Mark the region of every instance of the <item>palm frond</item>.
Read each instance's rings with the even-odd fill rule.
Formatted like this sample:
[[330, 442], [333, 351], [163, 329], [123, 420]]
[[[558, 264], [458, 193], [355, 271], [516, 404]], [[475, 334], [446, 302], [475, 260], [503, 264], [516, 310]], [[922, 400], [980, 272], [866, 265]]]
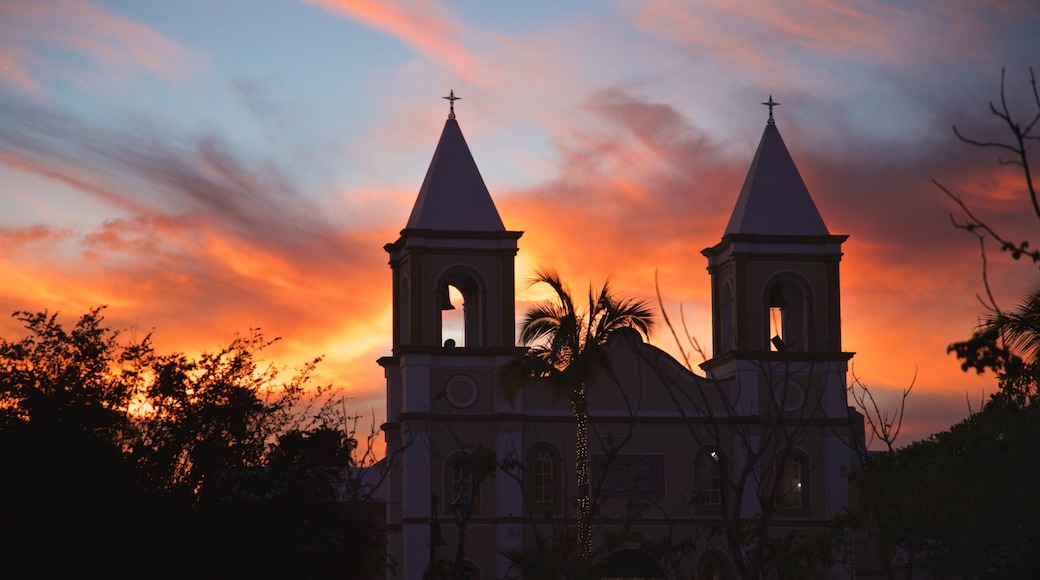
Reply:
[[1020, 304], [1011, 312], [995, 313], [988, 318], [985, 325], [996, 330], [1002, 335], [1008, 346], [1027, 361], [1034, 362], [1040, 359], [1040, 279], [1038, 279], [1029, 290]]

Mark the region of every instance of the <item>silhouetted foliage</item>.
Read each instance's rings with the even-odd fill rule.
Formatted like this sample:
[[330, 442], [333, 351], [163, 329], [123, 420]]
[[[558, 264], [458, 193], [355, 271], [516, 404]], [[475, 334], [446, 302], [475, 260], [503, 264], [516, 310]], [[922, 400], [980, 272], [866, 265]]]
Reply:
[[584, 557], [582, 547], [575, 535], [566, 529], [556, 529], [550, 534], [540, 537], [533, 541], [529, 540], [521, 547], [505, 551], [504, 555], [510, 560], [513, 577], [522, 580], [591, 580], [601, 578], [603, 563]]
[[872, 502], [881, 509], [854, 512], [854, 518], [880, 514], [882, 526], [865, 529], [880, 529], [883, 533], [869, 536], [873, 560], [889, 564], [882, 570], [890, 577], [912, 577], [916, 571], [923, 577], [1024, 578], [1040, 567], [1040, 533], [1034, 523], [1040, 518], [1040, 499], [1035, 492], [1040, 478], [1040, 405], [1032, 404], [1022, 407], [996, 396], [980, 411], [947, 430], [894, 452], [874, 455], [856, 479], [860, 506]]
[[261, 365], [255, 355], [271, 344], [257, 331], [234, 340], [227, 348], [192, 359], [180, 353], [156, 354], [149, 335], [123, 343], [117, 333], [104, 326], [101, 307], [84, 314], [68, 332], [52, 313], [15, 313], [27, 331], [21, 340], [0, 339], [0, 551], [4, 575], [15, 577], [51, 577], [65, 574], [128, 577], [369, 577], [385, 568], [383, 533], [367, 504], [372, 489], [359, 484], [358, 469], [374, 467], [355, 462], [356, 439], [331, 404], [309, 414], [310, 374], [319, 360], [315, 359], [283, 381], [281, 368]]
[[[935, 184], [957, 204], [964, 216], [952, 219], [954, 226], [979, 238], [985, 291], [983, 320], [969, 339], [949, 345], [948, 351], [956, 354], [964, 371], [993, 372], [999, 390], [977, 411], [951, 428], [903, 448], [871, 455], [856, 474], [857, 504], [843, 523], [858, 534], [862, 549], [887, 577], [909, 578], [915, 575], [944, 578], [1030, 578], [1040, 566], [1040, 497], [1036, 492], [1040, 483], [1040, 339], [1040, 280], [1034, 283], [1019, 306], [1010, 312], [998, 307], [986, 269], [985, 239], [992, 238], [1014, 259], [1029, 258], [1031, 263], [1040, 262], [1040, 254], [1025, 241], [1016, 244], [969, 209], [966, 203], [939, 182]], [[1030, 144], [1040, 139], [1034, 132], [1040, 121], [1040, 96], [1037, 92], [1035, 76], [1030, 69], [1031, 96], [1036, 108], [1022, 123], [1012, 115], [1006, 99], [1002, 74], [999, 106], [990, 102], [990, 111], [1010, 133], [1010, 142], [974, 140], [953, 129], [960, 141], [982, 148], [994, 148], [1012, 154], [1000, 164], [1020, 168], [1029, 209], [1040, 220], [1040, 207], [1029, 161]]]

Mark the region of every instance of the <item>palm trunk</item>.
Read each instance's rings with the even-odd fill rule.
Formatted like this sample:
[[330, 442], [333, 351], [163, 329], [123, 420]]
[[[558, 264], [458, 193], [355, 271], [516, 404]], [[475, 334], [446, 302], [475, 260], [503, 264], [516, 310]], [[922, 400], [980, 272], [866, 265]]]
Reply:
[[577, 504], [577, 519], [579, 544], [582, 551], [582, 555], [586, 560], [590, 558], [592, 549], [590, 514], [589, 458], [588, 445], [588, 415], [584, 384], [574, 393], [572, 408], [576, 423], [576, 450]]

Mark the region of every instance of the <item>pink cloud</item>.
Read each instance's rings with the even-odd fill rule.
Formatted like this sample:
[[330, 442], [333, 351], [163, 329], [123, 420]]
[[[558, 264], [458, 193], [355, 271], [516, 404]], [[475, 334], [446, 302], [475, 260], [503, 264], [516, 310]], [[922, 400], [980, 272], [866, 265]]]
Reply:
[[376, 0], [305, 0], [330, 11], [342, 14], [393, 36], [414, 49], [430, 60], [448, 68], [457, 76], [478, 84], [482, 83], [477, 60], [464, 40], [473, 33], [452, 17], [447, 8], [435, 0], [415, 0], [393, 3]]
[[[226, 344], [235, 334], [259, 326], [270, 336], [287, 336], [267, 356], [289, 366], [319, 355], [328, 356], [317, 377], [334, 382], [346, 393], [370, 403], [381, 390], [381, 372], [374, 361], [387, 347], [372, 341], [384, 324], [390, 299], [377, 281], [388, 275], [381, 249], [397, 229], [373, 219], [346, 229], [320, 203], [301, 196], [274, 163], [243, 158], [218, 139], [210, 136], [190, 148], [170, 146], [162, 135], [148, 139], [100, 129], [39, 107], [25, 106], [0, 131], [0, 162], [44, 179], [56, 181], [80, 193], [86, 202], [116, 216], [81, 230], [56, 230], [42, 226], [0, 227], [1, 271], [0, 299], [5, 311], [55, 309], [72, 318], [97, 305], [110, 305], [106, 315], [113, 329], [156, 329], [155, 341], [161, 348], [193, 352]], [[6, 337], [19, 333], [14, 320], [1, 316], [0, 333]]]
[[0, 3], [0, 56], [0, 78], [30, 94], [39, 94], [42, 90], [41, 77], [58, 73], [73, 77], [84, 74], [81, 68], [71, 66], [64, 68], [60, 61], [45, 61], [38, 53], [46, 49], [55, 49], [88, 58], [109, 75], [121, 76], [129, 70], [139, 69], [166, 80], [183, 80], [206, 61], [201, 55], [168, 39], [146, 27], [80, 0], [59, 0], [48, 2], [40, 0], [24, 0], [17, 2]]
[[[951, 137], [948, 147], [905, 148], [859, 140], [854, 151], [823, 145], [811, 134], [786, 125], [781, 131], [832, 233], [852, 235], [844, 247], [842, 271], [844, 346], [855, 353], [856, 373], [878, 390], [895, 392], [909, 385], [917, 372], [916, 396], [924, 401], [939, 397], [944, 415], [928, 412], [928, 404], [912, 403], [921, 413], [908, 415], [907, 442], [953, 423], [967, 414], [966, 395], [975, 405], [996, 387], [993, 378], [964, 374], [953, 356], [946, 354], [947, 344], [969, 337], [980, 309], [974, 293], [981, 291], [977, 245], [949, 225], [950, 205], [930, 180], [937, 175], [974, 191], [994, 222], [1025, 235], [1035, 230], [1035, 220], [1007, 203], [1009, 195], [1023, 201], [1016, 178], [978, 149], [962, 148]], [[508, 227], [526, 231], [520, 242], [518, 270], [521, 301], [533, 298], [522, 282], [535, 266], [552, 265], [576, 288], [599, 284], [609, 276], [619, 292], [654, 299], [654, 276], [657, 272], [668, 313], [677, 324], [681, 306], [692, 334], [710, 351], [710, 295], [702, 248], [718, 243], [751, 158], [751, 152], [734, 156], [733, 149], [711, 139], [684, 115], [665, 105], [644, 101], [621, 90], [599, 92], [585, 103], [589, 123], [554, 126], [558, 173], [552, 180], [500, 199], [498, 206]], [[1036, 273], [1002, 255], [990, 270], [1004, 297], [1014, 297]], [[653, 341], [673, 354], [677, 350], [668, 332], [659, 332]]]
[[[672, 2], [665, 0], [649, 0], [634, 11], [635, 22], [642, 31], [692, 49], [696, 58], [711, 57], [705, 64], [726, 74], [743, 70], [754, 75], [748, 81], [764, 81], [789, 93], [848, 78], [843, 73], [854, 65], [908, 67], [926, 67], [933, 72], [938, 64], [956, 65], [968, 57], [974, 62], [989, 58], [989, 52], [979, 48], [1006, 41], [1005, 32], [1026, 15], [1036, 15], [1036, 5], [1012, 0], [995, 4], [939, 1], [915, 3], [911, 9], [888, 3], [872, 2], [849, 3], [836, 0], [783, 1], [717, 0], [706, 2]], [[994, 62], [987, 66], [998, 67], [1008, 63]]]

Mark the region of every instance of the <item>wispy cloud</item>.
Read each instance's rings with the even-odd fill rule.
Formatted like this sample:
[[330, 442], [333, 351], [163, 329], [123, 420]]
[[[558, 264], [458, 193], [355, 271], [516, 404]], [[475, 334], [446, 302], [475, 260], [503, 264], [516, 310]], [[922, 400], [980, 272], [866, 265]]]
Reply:
[[[0, 218], [0, 301], [6, 310], [51, 308], [72, 316], [103, 303], [114, 327], [157, 328], [157, 340], [173, 349], [211, 348], [253, 325], [286, 339], [272, 356], [290, 363], [326, 353], [328, 375], [363, 400], [379, 406], [384, 382], [374, 359], [390, 350], [389, 270], [381, 247], [403, 227], [447, 110], [416, 107], [417, 91], [435, 100], [451, 87], [463, 93], [460, 122], [508, 228], [524, 230], [517, 262], [518, 312], [531, 297], [524, 280], [539, 265], [554, 265], [576, 290], [609, 277], [619, 290], [653, 299], [655, 271], [672, 317], [682, 304], [690, 329], [702, 341], [710, 337], [710, 288], [701, 249], [718, 243], [765, 122], [764, 110], [749, 113], [772, 89], [783, 103], [778, 125], [831, 231], [850, 235], [841, 266], [845, 348], [856, 351], [857, 373], [880, 388], [897, 389], [918, 371], [918, 394], [944, 393], [940, 409], [955, 421], [964, 392], [993, 387], [993, 381], [964, 376], [944, 346], [970, 333], [978, 306], [978, 246], [949, 226], [949, 205], [930, 179], [940, 178], [1018, 238], [1033, 235], [1036, 223], [1015, 205], [1017, 178], [987, 153], [957, 143], [948, 130], [952, 123], [982, 137], [1000, 133], [987, 123], [985, 101], [997, 96], [1001, 58], [1033, 54], [1034, 34], [1011, 21], [1035, 22], [1036, 3], [926, 2], [911, 8], [873, 2], [656, 2], [616, 4], [617, 12], [590, 12], [572, 20], [550, 18], [517, 32], [505, 24], [474, 24], [456, 3], [420, 0], [393, 2], [313, 0], [348, 31], [356, 24], [383, 32], [413, 50], [414, 59], [349, 86], [350, 93], [364, 95], [366, 118], [342, 133], [291, 132], [301, 117], [325, 122], [327, 112], [281, 86], [278, 76], [234, 69], [228, 56], [199, 80], [209, 101], [184, 103], [192, 112], [176, 119], [157, 106], [124, 111], [119, 81], [154, 80], [173, 88], [211, 62], [203, 55], [139, 23], [79, 0], [0, 3], [0, 87], [13, 89], [0, 94], [0, 170], [37, 189], [2, 192], [34, 219]], [[1009, 299], [1036, 273], [999, 258], [991, 265]], [[16, 332], [10, 319], [0, 315], [0, 333]], [[79, 109], [57, 105], [58, 95], [83, 104]], [[168, 99], [193, 99], [186, 91]]]
[[[390, 234], [384, 225], [370, 222], [371, 228], [342, 229], [321, 205], [301, 195], [275, 162], [250, 160], [233, 151], [218, 137], [210, 134], [183, 147], [172, 135], [149, 137], [95, 126], [43, 107], [24, 103], [16, 107], [5, 103], [2, 109], [9, 122], [0, 127], [0, 162], [14, 169], [61, 182], [116, 216], [84, 231], [53, 230], [42, 226], [0, 228], [4, 250], [5, 308], [55, 308], [75, 313], [100, 303], [113, 305], [110, 315], [119, 323], [132, 312], [134, 320], [160, 328], [172, 345], [199, 336], [226, 336], [256, 325], [284, 335], [308, 336], [312, 345], [335, 344], [342, 352], [324, 354], [343, 359], [364, 355], [374, 359], [373, 346], [364, 338], [376, 331], [370, 325], [384, 315], [389, 299], [371, 288], [385, 268], [377, 250]], [[11, 321], [2, 321], [0, 328], [10, 328]]]
[[446, 67], [459, 77], [480, 85], [481, 79], [478, 63], [466, 41], [472, 41], [476, 32], [468, 29], [456, 19], [445, 5], [436, 0], [407, 0], [396, 2], [388, 2], [376, 0], [304, 0], [356, 20], [393, 36], [416, 51], [429, 61]]
[[[89, 64], [92, 74], [103, 73], [102, 80], [125, 77], [129, 71], [141, 70], [168, 81], [178, 81], [186, 78], [207, 61], [202, 55], [170, 40], [144, 26], [81, 0], [24, 0], [0, 3], [0, 56], [0, 80], [29, 93], [39, 95], [43, 90], [43, 78], [56, 76], [79, 77], [85, 73], [81, 68], [42, 57], [41, 52], [52, 50], [63, 52], [75, 57], [74, 62]], [[99, 77], [77, 79], [84, 87], [99, 83]]]

